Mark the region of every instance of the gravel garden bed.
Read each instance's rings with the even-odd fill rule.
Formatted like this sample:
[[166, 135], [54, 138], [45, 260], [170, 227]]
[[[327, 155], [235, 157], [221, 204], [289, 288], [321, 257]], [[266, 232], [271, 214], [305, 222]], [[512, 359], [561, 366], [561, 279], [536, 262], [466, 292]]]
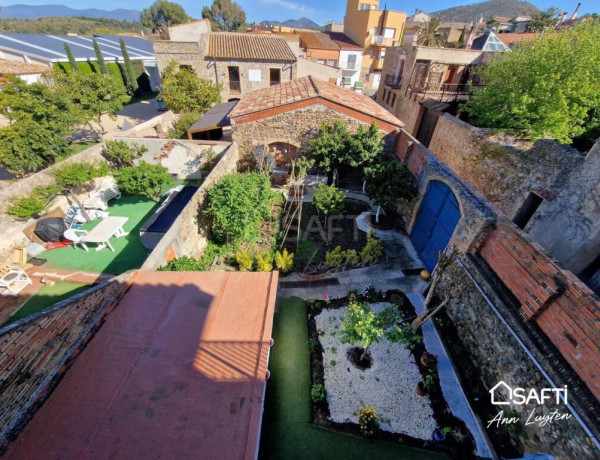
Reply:
[[[341, 342], [340, 335], [341, 325], [348, 308], [343, 307], [338, 309], [325, 309], [315, 317], [316, 326], [323, 353], [324, 379], [331, 420], [340, 423], [358, 423], [357, 413], [363, 405], [371, 405], [382, 419], [380, 426], [383, 430], [401, 434], [424, 440], [429, 440], [437, 426], [429, 398], [418, 396], [414, 390], [421, 379], [420, 371], [409, 349], [400, 344], [390, 342], [385, 338], [369, 347], [372, 363], [370, 368], [361, 370], [352, 364], [346, 356], [353, 346]], [[371, 309], [378, 314], [386, 304], [380, 302], [371, 304]]]
[[[465, 459], [474, 458], [474, 440], [463, 422], [452, 414], [444, 398], [436, 371], [434, 381], [425, 396], [417, 395], [416, 388], [418, 383], [424, 381], [431, 370], [420, 361], [426, 350], [421, 340], [414, 341], [407, 346], [389, 341], [385, 338], [369, 347], [370, 363], [365, 370], [359, 369], [346, 353], [356, 347], [341, 342], [340, 333], [344, 316], [348, 308], [348, 298], [308, 302], [309, 349], [311, 353], [311, 381], [313, 385], [324, 385], [326, 392], [326, 401], [313, 402], [313, 423], [354, 435], [363, 436], [356, 413], [364, 406], [371, 406], [380, 417], [379, 430], [372, 438], [389, 442], [400, 443], [445, 453], [451, 457]], [[357, 296], [358, 300], [368, 302], [376, 313], [391, 303], [397, 307], [402, 318], [409, 320], [415, 317], [415, 310], [405, 295], [399, 291], [378, 292], [370, 287]], [[444, 430], [446, 440], [434, 440], [434, 431]], [[423, 337], [419, 330], [416, 335]]]

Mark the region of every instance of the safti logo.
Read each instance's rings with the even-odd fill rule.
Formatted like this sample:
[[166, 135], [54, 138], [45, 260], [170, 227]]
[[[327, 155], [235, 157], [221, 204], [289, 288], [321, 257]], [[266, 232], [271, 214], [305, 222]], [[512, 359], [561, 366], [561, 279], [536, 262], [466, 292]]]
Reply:
[[[554, 401], [557, 406], [562, 403], [567, 404], [568, 398], [568, 393], [566, 384], [563, 388], [542, 388], [539, 392], [533, 388], [528, 390], [520, 387], [513, 388], [503, 381], [499, 381], [490, 391], [492, 404], [497, 405], [518, 405], [529, 404], [534, 402], [541, 406], [546, 402]], [[508, 394], [508, 401], [498, 400], [497, 393], [500, 388], [504, 388]]]
[[[568, 393], [567, 386], [560, 388], [543, 388], [539, 391], [533, 388], [529, 389], [518, 387], [513, 388], [504, 381], [500, 381], [489, 391], [491, 398], [491, 404], [499, 406], [518, 406], [535, 404], [539, 406], [550, 405], [567, 405], [568, 401]], [[524, 424], [525, 426], [535, 424], [540, 426], [544, 426], [551, 422], [559, 420], [570, 419], [573, 415], [566, 413], [561, 413], [556, 409], [548, 414], [536, 415], [536, 408], [533, 408]], [[495, 423], [498, 428], [502, 425], [507, 425], [521, 423], [521, 418], [516, 411], [511, 411], [511, 416], [507, 416], [502, 409], [493, 419], [488, 421], [488, 428]], [[500, 392], [506, 395], [506, 399], [501, 399]]]

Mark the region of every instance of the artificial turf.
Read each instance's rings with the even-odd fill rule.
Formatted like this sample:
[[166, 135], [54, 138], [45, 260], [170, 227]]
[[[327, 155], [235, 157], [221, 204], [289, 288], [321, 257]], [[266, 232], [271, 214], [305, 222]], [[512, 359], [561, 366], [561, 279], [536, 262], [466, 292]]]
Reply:
[[439, 454], [415, 448], [370, 440], [337, 432], [311, 424], [310, 383], [310, 362], [308, 344], [307, 312], [305, 302], [297, 297], [279, 301], [275, 315], [273, 336], [275, 344], [271, 351], [269, 365], [271, 376], [268, 380], [259, 456], [263, 459], [284, 459], [288, 460], [303, 459], [434, 459], [448, 458]]
[[31, 297], [12, 315], [9, 318], [5, 324], [9, 324], [38, 312], [52, 305], [87, 289], [91, 288], [90, 285], [66, 282], [57, 282], [52, 286], [44, 286]]
[[[96, 251], [94, 245], [89, 245], [89, 251], [84, 251], [80, 246], [76, 249], [72, 247], [51, 250], [40, 255], [38, 258], [48, 260], [44, 267], [99, 273], [120, 274], [131, 269], [139, 268], [151, 252], [143, 246], [139, 234], [139, 229], [151, 215], [157, 206], [157, 202], [151, 199], [139, 196], [123, 196], [118, 200], [112, 200], [107, 211], [110, 216], [120, 216], [129, 218], [123, 229], [130, 234], [125, 237], [111, 238], [110, 242], [116, 251], [114, 252], [107, 248]], [[100, 221], [85, 223], [81, 228], [88, 231], [96, 226]]]

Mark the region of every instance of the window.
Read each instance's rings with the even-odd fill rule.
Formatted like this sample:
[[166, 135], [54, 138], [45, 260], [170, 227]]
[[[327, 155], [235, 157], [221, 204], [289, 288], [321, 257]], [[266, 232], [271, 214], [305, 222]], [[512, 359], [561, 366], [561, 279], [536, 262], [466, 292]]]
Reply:
[[327, 65], [334, 67], [336, 66], [336, 60], [328, 60], [327, 63]]
[[374, 55], [374, 53], [373, 49], [370, 49], [369, 54], [370, 58], [372, 59]]
[[179, 65], [179, 69], [182, 70], [192, 71], [193, 69], [191, 65]]
[[530, 192], [528, 196], [514, 218], [513, 221], [519, 228], [524, 229], [527, 224], [533, 216], [536, 211], [543, 202], [543, 198], [534, 192]]
[[385, 101], [386, 99], [387, 93], [387, 89], [384, 89], [383, 94], [382, 101]]
[[325, 60], [318, 60], [318, 63], [324, 65], [325, 65]]
[[386, 103], [387, 104], [389, 105], [390, 99], [390, 97], [392, 93], [390, 90], [387, 94]]
[[356, 65], [356, 60], [357, 56], [354, 54], [348, 56], [346, 68], [349, 69], [355, 69]]
[[229, 88], [230, 92], [235, 93], [241, 92], [240, 78], [239, 67], [235, 66], [228, 66]]
[[394, 92], [392, 98], [391, 106], [394, 107], [396, 99], [396, 95]]
[[379, 59], [384, 59], [385, 55], [385, 50], [381, 50], [383, 51], [380, 51], [379, 55]]
[[273, 68], [269, 70], [270, 80], [270, 84], [271, 86], [280, 84], [281, 80], [281, 69], [277, 68]]
[[374, 5], [371, 5], [362, 3], [362, 4], [359, 5], [359, 10], [368, 10], [373, 9]]

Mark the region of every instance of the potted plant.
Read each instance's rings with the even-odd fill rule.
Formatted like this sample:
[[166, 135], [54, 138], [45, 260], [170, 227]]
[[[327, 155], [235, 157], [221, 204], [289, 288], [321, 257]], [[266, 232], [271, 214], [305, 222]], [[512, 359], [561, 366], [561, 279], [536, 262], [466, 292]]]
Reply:
[[425, 351], [422, 355], [420, 360], [422, 365], [426, 368], [434, 367], [437, 363], [438, 354], [431, 354]]
[[416, 394], [420, 396], [425, 396], [427, 393], [427, 389], [426, 391], [425, 385], [423, 381], [419, 381], [416, 388]]

